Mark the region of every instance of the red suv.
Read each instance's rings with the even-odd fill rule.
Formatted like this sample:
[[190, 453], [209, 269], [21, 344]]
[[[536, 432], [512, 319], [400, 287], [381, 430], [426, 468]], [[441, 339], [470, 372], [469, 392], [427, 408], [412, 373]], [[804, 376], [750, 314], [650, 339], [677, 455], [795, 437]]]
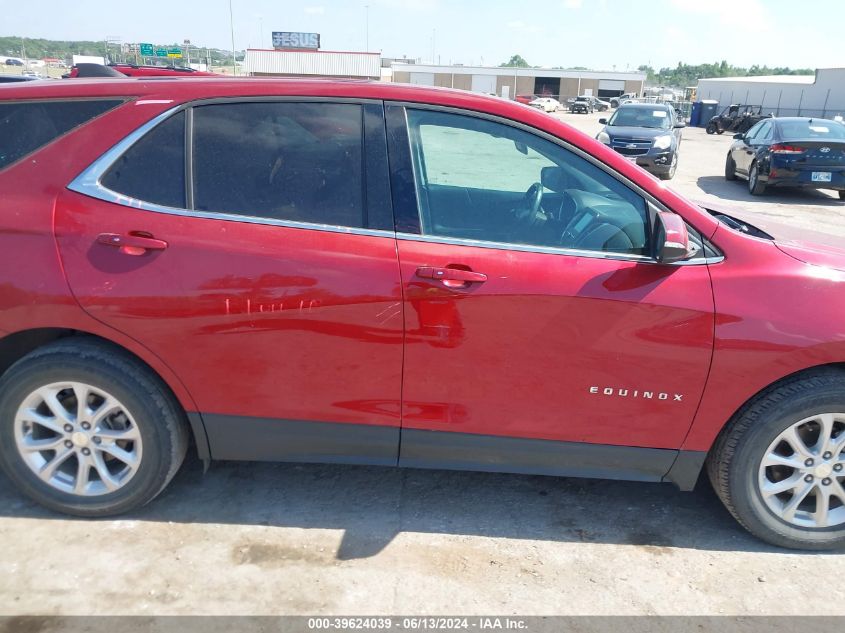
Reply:
[[202, 459], [331, 462], [666, 481], [690, 491], [704, 467], [729, 510], [753, 533], [777, 545], [817, 549], [845, 544], [845, 325], [845, 251], [775, 240], [756, 228], [691, 204], [612, 150], [557, 120], [508, 101], [462, 92], [377, 83], [293, 80], [85, 80], [0, 87], [0, 463], [19, 489], [50, 508], [87, 517], [123, 512], [151, 501], [175, 475], [191, 443]]

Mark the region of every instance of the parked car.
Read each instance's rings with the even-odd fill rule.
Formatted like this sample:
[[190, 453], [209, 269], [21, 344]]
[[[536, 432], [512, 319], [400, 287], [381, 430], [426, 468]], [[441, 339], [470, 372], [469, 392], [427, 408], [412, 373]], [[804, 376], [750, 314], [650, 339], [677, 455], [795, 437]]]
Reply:
[[115, 63], [104, 65], [89, 63], [81, 63], [71, 67], [70, 71], [63, 76], [63, 78], [119, 77], [145, 77], [150, 76], [163, 77], [181, 77], [222, 76], [216, 73], [195, 70], [190, 68], [171, 66], [143, 66], [128, 64], [121, 64]]
[[810, 118], [785, 117], [767, 119], [759, 122], [746, 133], [736, 134], [726, 159], [725, 176], [726, 180], [734, 180], [740, 177], [747, 179], [751, 195], [763, 195], [769, 187], [796, 187], [808, 189], [829, 189], [837, 191], [840, 199], [845, 201], [845, 125], [833, 120]]
[[609, 100], [609, 103], [612, 108], [617, 108], [624, 103], [636, 100], [639, 96], [635, 93], [625, 93], [617, 97], [614, 97]]
[[629, 103], [619, 107], [609, 120], [600, 118], [599, 123], [606, 125], [597, 136], [597, 140], [607, 145], [628, 159], [664, 180], [673, 178], [677, 169], [682, 133], [685, 123], [679, 119], [674, 108], [666, 104], [649, 104]]
[[582, 96], [577, 98], [569, 103], [569, 109], [570, 113], [582, 113], [586, 114], [594, 112], [594, 106], [591, 98]]
[[607, 111], [611, 108], [610, 102], [592, 96], [588, 98], [592, 101], [594, 111], [600, 111], [598, 112]]
[[762, 106], [754, 106], [738, 104], [732, 104], [724, 109], [720, 114], [711, 118], [706, 127], [707, 134], [722, 134], [726, 131], [741, 133], [745, 132], [761, 120], [772, 116], [762, 114]]
[[14, 58], [7, 58], [5, 62], [6, 65], [15, 66], [24, 66], [24, 62], [18, 59]]
[[110, 80], [9, 85], [0, 90], [0, 411], [0, 464], [18, 489], [51, 509], [88, 517], [126, 512], [152, 500], [176, 474], [189, 447], [203, 459], [274, 460], [463, 469], [672, 482], [692, 490], [704, 466], [724, 504], [751, 532], [778, 546], [818, 549], [845, 546], [845, 427], [844, 250], [776, 240], [758, 229], [692, 204], [613, 151], [552, 117], [506, 100], [457, 91], [376, 82], [252, 79]]
[[549, 97], [539, 97], [528, 104], [543, 111], [549, 113], [554, 112], [563, 108], [562, 104], [556, 99]]
[[37, 79], [36, 77], [27, 76], [23, 75], [10, 75], [0, 74], [0, 83], [12, 83], [30, 81]]
[[533, 101], [539, 98], [539, 96], [534, 94], [524, 94], [522, 95], [516, 95], [515, 100], [520, 103], [528, 105]]

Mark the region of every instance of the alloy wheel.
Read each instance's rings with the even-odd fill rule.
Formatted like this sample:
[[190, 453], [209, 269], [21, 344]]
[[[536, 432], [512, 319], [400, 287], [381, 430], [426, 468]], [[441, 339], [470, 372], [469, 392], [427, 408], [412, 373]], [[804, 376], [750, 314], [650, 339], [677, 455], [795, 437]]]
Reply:
[[842, 482], [845, 477], [845, 413], [823, 413], [804, 419], [788, 427], [771, 443], [760, 462], [758, 478], [759, 493], [768, 508], [780, 519], [792, 525], [804, 528], [829, 528], [845, 523], [845, 487]]
[[124, 487], [138, 471], [142, 457], [142, 438], [137, 424], [125, 406], [111, 394], [94, 386], [78, 382], [63, 382], [45, 385], [32, 392], [24, 399], [15, 416], [14, 429], [18, 453], [30, 469], [44, 482], [59, 491], [81, 496], [97, 496], [112, 493]]

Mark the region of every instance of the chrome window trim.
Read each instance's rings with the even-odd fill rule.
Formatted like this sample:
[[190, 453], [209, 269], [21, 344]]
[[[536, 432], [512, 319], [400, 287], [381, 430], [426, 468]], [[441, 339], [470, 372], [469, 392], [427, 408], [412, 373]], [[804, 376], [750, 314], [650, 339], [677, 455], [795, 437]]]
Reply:
[[566, 256], [572, 256], [650, 264], [665, 266], [687, 266], [718, 263], [724, 260], [724, 256], [686, 260], [678, 262], [666, 263], [659, 262], [650, 256], [575, 249], [560, 247], [548, 247], [507, 243], [429, 235], [424, 235], [398, 232], [395, 236], [397, 240], [471, 247]]
[[[245, 215], [170, 207], [145, 201], [113, 191], [102, 185], [100, 181], [116, 161], [136, 143], [154, 128], [182, 110], [191, 111], [192, 106], [249, 101], [343, 102], [363, 105], [364, 101], [375, 102], [374, 100], [338, 100], [327, 98], [290, 97], [270, 97], [210, 99], [181, 104], [162, 112], [129, 134], [98, 158], [72, 181], [68, 184], [67, 189], [103, 201], [141, 210], [184, 217], [230, 221], [243, 223], [377, 237], [395, 237], [395, 231], [379, 229], [371, 229], [284, 220]], [[192, 160], [193, 156], [186, 148], [186, 162]], [[186, 122], [186, 132], [191, 122], [189, 113]]]

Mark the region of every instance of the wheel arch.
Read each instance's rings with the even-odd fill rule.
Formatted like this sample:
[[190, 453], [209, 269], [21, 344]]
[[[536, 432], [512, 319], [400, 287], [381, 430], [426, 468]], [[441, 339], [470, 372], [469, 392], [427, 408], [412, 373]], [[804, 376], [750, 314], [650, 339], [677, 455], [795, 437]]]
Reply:
[[0, 340], [0, 377], [19, 360], [35, 350], [58, 340], [73, 337], [83, 337], [97, 342], [103, 346], [128, 355], [148, 369], [164, 388], [168, 390], [185, 413], [199, 458], [208, 465], [210, 461], [209, 444], [202, 419], [192, 399], [179, 379], [161, 362], [139, 345], [124, 344], [96, 333], [71, 328], [41, 327], [4, 334]]
[[709, 456], [717, 442], [718, 438], [729, 429], [733, 421], [742, 416], [756, 402], [770, 392], [791, 381], [822, 372], [831, 372], [840, 373], [845, 379], [845, 362], [834, 362], [802, 368], [780, 378], [760, 389], [743, 402], [714, 433], [707, 452]]

